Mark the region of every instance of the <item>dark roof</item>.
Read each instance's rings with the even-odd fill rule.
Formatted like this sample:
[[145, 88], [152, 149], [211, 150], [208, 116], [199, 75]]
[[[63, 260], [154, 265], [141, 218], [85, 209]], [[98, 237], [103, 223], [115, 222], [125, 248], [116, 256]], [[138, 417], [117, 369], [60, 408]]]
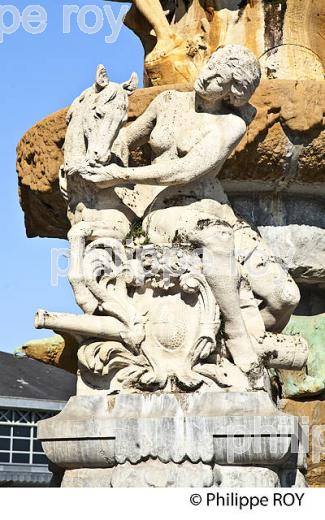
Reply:
[[16, 397], [34, 399], [42, 399], [50, 401], [67, 401], [71, 395], [75, 395], [76, 391], [76, 377], [73, 375], [61, 369], [51, 366], [42, 363], [26, 357], [17, 357], [11, 354], [0, 351], [0, 397]]
[[52, 477], [52, 475], [45, 466], [40, 467], [31, 465], [16, 465], [13, 464], [9, 465], [0, 465], [0, 487], [48, 487]]

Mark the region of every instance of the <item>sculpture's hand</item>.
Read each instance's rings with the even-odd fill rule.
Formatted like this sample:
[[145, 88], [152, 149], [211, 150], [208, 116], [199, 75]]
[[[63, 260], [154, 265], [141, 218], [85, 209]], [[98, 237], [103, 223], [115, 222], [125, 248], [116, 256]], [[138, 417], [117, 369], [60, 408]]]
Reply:
[[104, 167], [102, 166], [94, 167], [87, 166], [81, 173], [79, 169], [79, 173], [83, 179], [104, 188], [116, 185], [119, 181], [123, 180], [123, 172], [124, 168], [114, 163]]
[[70, 164], [65, 166], [65, 171], [67, 176], [78, 175], [78, 174], [82, 176], [86, 174], [87, 174], [89, 168], [88, 167], [86, 162], [81, 162], [79, 163], [75, 163], [71, 165]]

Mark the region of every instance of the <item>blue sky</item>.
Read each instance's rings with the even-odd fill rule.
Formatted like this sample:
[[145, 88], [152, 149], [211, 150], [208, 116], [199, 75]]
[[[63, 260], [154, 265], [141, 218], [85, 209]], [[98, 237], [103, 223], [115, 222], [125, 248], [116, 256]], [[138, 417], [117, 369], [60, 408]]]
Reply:
[[[0, 350], [11, 352], [26, 341], [52, 335], [47, 331], [36, 331], [33, 326], [34, 313], [39, 308], [63, 312], [81, 312], [74, 302], [74, 297], [67, 280], [61, 278], [57, 287], [51, 287], [51, 248], [65, 247], [66, 241], [39, 238], [27, 239], [25, 233], [23, 213], [19, 205], [15, 164], [15, 149], [18, 142], [28, 128], [48, 114], [70, 104], [75, 97], [92, 83], [97, 64], [102, 63], [106, 65], [112, 80], [121, 81], [127, 80], [134, 69], [142, 78], [143, 53], [141, 44], [132, 32], [123, 26], [116, 43], [105, 43], [105, 36], [109, 36], [112, 32], [105, 16], [102, 30], [95, 34], [83, 34], [77, 24], [76, 17], [71, 17], [71, 34], [63, 34], [63, 6], [70, 4], [78, 6], [95, 5], [103, 9], [103, 5], [111, 5], [116, 18], [123, 4], [93, 0], [77, 0], [70, 2], [63, 0], [39, 0], [32, 2], [21, 0], [10, 0], [5, 3], [15, 6], [22, 12], [25, 7], [33, 3], [43, 6], [47, 13], [47, 28], [42, 34], [28, 34], [22, 26], [12, 35], [5, 35], [0, 46], [0, 68], [1, 72], [0, 91], [1, 113], [0, 124], [1, 176], [0, 221], [2, 225], [2, 239], [0, 261]], [[86, 20], [90, 27], [95, 21], [94, 15], [89, 15]], [[9, 26], [12, 22], [12, 18], [7, 14], [3, 21]]]

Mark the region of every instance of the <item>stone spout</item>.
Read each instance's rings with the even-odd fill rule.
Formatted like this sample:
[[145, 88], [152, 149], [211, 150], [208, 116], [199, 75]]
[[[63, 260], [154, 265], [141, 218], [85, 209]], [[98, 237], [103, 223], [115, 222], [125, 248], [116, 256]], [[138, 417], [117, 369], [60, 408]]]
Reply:
[[281, 334], [274, 335], [267, 332], [264, 338], [256, 347], [257, 352], [263, 359], [264, 363], [268, 368], [292, 370], [302, 370], [307, 363], [309, 349], [307, 341], [301, 336], [297, 335], [293, 336], [289, 336]]
[[47, 329], [56, 331], [62, 333], [67, 333], [78, 336], [91, 337], [108, 340], [120, 340], [122, 334], [126, 331], [126, 327], [121, 322], [114, 318], [106, 316], [78, 315], [63, 313], [53, 313], [42, 310], [38, 310], [36, 314], [34, 323], [36, 329]]

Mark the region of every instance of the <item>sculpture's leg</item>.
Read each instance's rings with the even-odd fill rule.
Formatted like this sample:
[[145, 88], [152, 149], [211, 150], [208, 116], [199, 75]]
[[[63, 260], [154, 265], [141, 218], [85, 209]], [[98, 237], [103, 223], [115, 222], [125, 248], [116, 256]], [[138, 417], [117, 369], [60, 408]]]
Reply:
[[153, 52], [150, 53], [147, 58], [148, 61], [153, 61], [163, 57], [183, 42], [182, 38], [175, 34], [168, 22], [160, 2], [160, 0], [133, 0], [134, 4], [140, 12], [148, 21], [154, 30], [157, 38], [157, 44]]
[[236, 365], [246, 373], [256, 369], [259, 363], [258, 358], [250, 339], [245, 325], [240, 306], [239, 287], [240, 275], [236, 258], [234, 252], [234, 241], [233, 232], [230, 226], [220, 223], [210, 224], [206, 227], [200, 229], [200, 222], [198, 222], [198, 229], [191, 234], [190, 239], [203, 246], [203, 253], [204, 273], [222, 313], [225, 324], [225, 330], [226, 344], [231, 354]]
[[85, 222], [80, 222], [72, 227], [68, 235], [70, 246], [70, 258], [69, 281], [72, 287], [75, 297], [77, 303], [86, 314], [92, 314], [96, 309], [98, 305], [98, 301], [96, 299], [86, 286], [85, 283], [83, 269], [83, 257], [84, 257], [86, 237], [91, 235], [91, 225]]
[[262, 300], [260, 311], [264, 321], [266, 330], [270, 332], [277, 333], [282, 332], [288, 323], [300, 300], [300, 292], [298, 287], [290, 275], [285, 271], [281, 265], [271, 258], [263, 263], [264, 258], [259, 253], [257, 249], [253, 254], [250, 260], [250, 271], [249, 280], [253, 291], [257, 298]]
[[300, 300], [300, 293], [298, 287], [288, 272], [284, 269], [279, 260], [274, 257], [258, 233], [247, 227], [243, 227], [235, 231], [236, 255], [244, 260], [243, 265], [248, 277], [253, 292], [256, 297], [262, 301], [260, 311], [263, 318], [266, 330], [270, 332], [277, 333], [282, 331], [288, 323], [292, 315]]
[[170, 26], [164, 13], [161, 5], [159, 0], [132, 0], [138, 9], [145, 17], [149, 22], [153, 28], [156, 34], [157, 40], [163, 40], [171, 36], [172, 38], [173, 32]]

